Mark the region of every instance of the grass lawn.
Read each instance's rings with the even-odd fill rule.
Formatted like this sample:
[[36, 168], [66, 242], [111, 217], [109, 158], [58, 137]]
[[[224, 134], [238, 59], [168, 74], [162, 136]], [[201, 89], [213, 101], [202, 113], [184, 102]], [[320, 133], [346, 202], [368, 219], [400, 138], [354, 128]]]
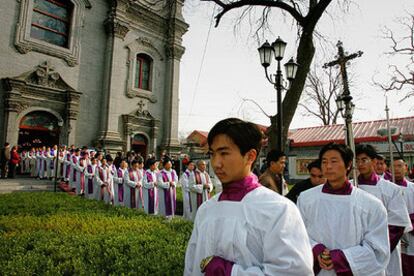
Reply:
[[63, 193], [44, 192], [40, 193], [29, 193], [21, 192], [0, 195], [0, 275], [110, 275], [132, 274], [137, 275], [182, 275], [183, 271], [185, 250], [192, 230], [192, 223], [176, 218], [170, 221], [158, 216], [149, 216], [139, 211], [121, 207], [113, 207], [100, 202], [67, 195]]

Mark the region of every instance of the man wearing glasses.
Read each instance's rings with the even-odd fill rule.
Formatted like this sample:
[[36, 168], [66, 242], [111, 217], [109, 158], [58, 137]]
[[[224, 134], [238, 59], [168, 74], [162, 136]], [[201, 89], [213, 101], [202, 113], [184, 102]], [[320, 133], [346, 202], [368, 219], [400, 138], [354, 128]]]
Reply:
[[410, 231], [412, 229], [408, 211], [403, 196], [401, 188], [395, 184], [379, 177], [375, 172], [376, 159], [377, 153], [373, 146], [365, 144], [361, 144], [356, 146], [356, 161], [358, 170], [360, 174], [358, 180], [359, 188], [366, 191], [381, 200], [387, 211], [388, 217], [389, 240], [390, 242], [391, 257], [386, 271], [386, 275], [402, 275], [400, 248], [400, 240], [403, 234]]

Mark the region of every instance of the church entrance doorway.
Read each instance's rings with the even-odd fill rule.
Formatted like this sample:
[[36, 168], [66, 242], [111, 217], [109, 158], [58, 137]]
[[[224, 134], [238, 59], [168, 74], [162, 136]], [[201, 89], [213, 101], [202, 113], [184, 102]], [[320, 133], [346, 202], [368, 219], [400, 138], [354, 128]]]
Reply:
[[44, 111], [35, 111], [27, 114], [22, 118], [19, 125], [19, 129], [18, 144], [21, 149], [26, 150], [30, 149], [33, 147], [51, 146], [57, 145], [59, 138], [60, 132], [59, 134], [58, 119], [54, 115], [48, 112]]
[[135, 134], [131, 139], [131, 150], [135, 152], [136, 153], [140, 153], [142, 157], [146, 158], [147, 152], [147, 147], [148, 143], [146, 137], [143, 135], [139, 134]]

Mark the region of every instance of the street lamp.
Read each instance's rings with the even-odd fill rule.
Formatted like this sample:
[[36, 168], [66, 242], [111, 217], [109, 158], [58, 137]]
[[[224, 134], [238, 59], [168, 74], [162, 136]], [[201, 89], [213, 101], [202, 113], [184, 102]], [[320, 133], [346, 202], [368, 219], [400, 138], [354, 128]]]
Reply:
[[401, 159], [404, 159], [404, 151], [403, 146], [404, 140], [403, 135], [401, 132], [398, 137], [397, 141], [400, 145], [400, 155]]
[[56, 160], [55, 169], [55, 175], [54, 188], [54, 192], [58, 191], [57, 190], [57, 186], [58, 176], [57, 178], [58, 172], [59, 159], [60, 141], [61, 129], [63, 125], [63, 120], [60, 120], [59, 118], [57, 125], [58, 123], [58, 138], [57, 143], [58, 147], [57, 149], [57, 153], [55, 153]]
[[[258, 49], [261, 63], [265, 70], [266, 77], [269, 82], [274, 85], [277, 93], [278, 128], [278, 144], [282, 152], [284, 147], [283, 140], [283, 123], [282, 100], [282, 90], [287, 90], [287, 88], [282, 84], [283, 80], [281, 69], [280, 62], [283, 58], [287, 43], [283, 41], [279, 36], [270, 46], [268, 40]], [[290, 83], [295, 78], [298, 67], [298, 65], [292, 57], [285, 65], [286, 75]], [[273, 55], [277, 62], [277, 67], [276, 74], [269, 76], [268, 72], [268, 68], [272, 61]]]
[[[354, 103], [352, 101], [352, 96], [344, 91], [345, 92], [338, 96], [336, 99], [337, 108], [340, 113], [345, 121], [346, 139], [346, 143], [351, 149], [355, 154], [355, 147], [353, 131], [352, 122], [352, 118], [355, 107]], [[357, 178], [356, 157], [354, 153], [353, 168], [353, 175], [354, 183], [357, 184]]]

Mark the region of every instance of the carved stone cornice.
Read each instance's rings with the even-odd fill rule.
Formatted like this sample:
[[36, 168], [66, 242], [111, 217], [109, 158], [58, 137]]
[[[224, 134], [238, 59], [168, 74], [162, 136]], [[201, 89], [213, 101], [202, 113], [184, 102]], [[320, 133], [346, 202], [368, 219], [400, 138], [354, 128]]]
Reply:
[[166, 50], [166, 54], [167, 58], [171, 59], [175, 58], [174, 59], [180, 60], [185, 51], [185, 49], [183, 46], [179, 45], [167, 45], [165, 49]]
[[123, 22], [118, 19], [114, 18], [113, 14], [112, 16], [111, 14], [104, 22], [105, 29], [108, 34], [112, 35], [112, 34], [116, 37], [123, 39], [124, 39], [126, 35], [129, 31], [129, 27], [127, 23]]

